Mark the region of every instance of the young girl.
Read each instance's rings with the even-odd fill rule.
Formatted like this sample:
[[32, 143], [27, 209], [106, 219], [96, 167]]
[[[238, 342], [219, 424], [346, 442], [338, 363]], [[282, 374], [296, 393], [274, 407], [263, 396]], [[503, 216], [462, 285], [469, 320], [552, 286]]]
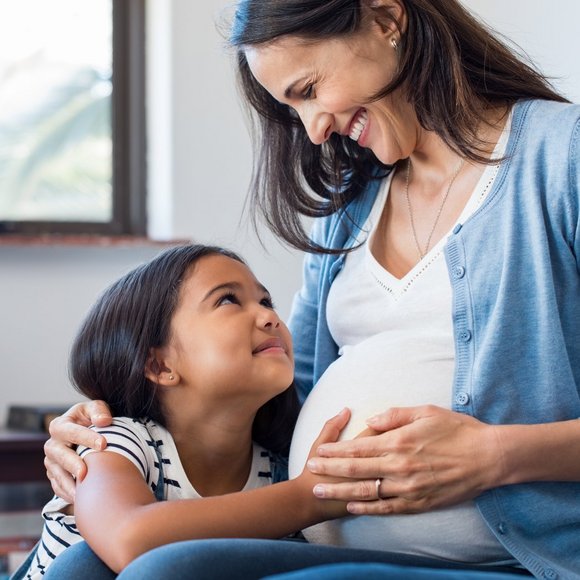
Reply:
[[[70, 362], [71, 381], [86, 397], [106, 400], [117, 418], [110, 427], [95, 430], [107, 437], [106, 453], [78, 448], [88, 467], [87, 476], [78, 483], [74, 507], [57, 496], [44, 507], [45, 527], [38, 547], [15, 577], [40, 578], [54, 559], [69, 546], [84, 539], [113, 571], [120, 571], [137, 556], [157, 546], [181, 540], [216, 537], [282, 537], [311, 524], [347, 513], [343, 504], [317, 500], [311, 490], [322, 478], [305, 471], [296, 479], [269, 485], [286, 479], [285, 462], [299, 403], [292, 384], [294, 368], [290, 332], [276, 314], [269, 293], [237, 255], [216, 247], [195, 245], [172, 248], [118, 280], [102, 295], [89, 314], [73, 344]], [[336, 440], [349, 415], [345, 411], [326, 424], [316, 444]]]

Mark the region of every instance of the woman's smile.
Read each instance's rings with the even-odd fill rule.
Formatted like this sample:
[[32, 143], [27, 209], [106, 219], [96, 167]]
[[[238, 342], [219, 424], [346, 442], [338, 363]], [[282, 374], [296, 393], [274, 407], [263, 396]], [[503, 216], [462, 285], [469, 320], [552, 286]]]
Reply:
[[360, 141], [363, 133], [368, 123], [368, 111], [362, 107], [353, 118], [348, 135], [351, 139], [357, 142], [363, 146]]

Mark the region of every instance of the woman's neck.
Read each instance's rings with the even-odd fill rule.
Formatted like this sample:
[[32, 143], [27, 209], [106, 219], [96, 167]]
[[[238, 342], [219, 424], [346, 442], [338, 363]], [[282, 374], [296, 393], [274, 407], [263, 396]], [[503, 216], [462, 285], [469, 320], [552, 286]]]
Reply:
[[[485, 168], [484, 164], [461, 160], [461, 156], [448, 147], [436, 133], [419, 130], [416, 147], [409, 157], [410, 161], [401, 161], [392, 180], [390, 190], [371, 248], [376, 260], [395, 277], [401, 279], [409, 273], [429, 250], [439, 242], [460, 216]], [[496, 111], [483, 126], [478, 138], [487, 143], [490, 157], [500, 137], [507, 118], [504, 112]]]
[[[427, 191], [437, 191], [437, 186], [448, 179], [449, 175], [458, 164], [460, 156], [454, 151], [434, 132], [421, 129], [415, 149], [410, 157], [417, 182], [421, 183], [423, 189]], [[481, 123], [476, 135], [480, 142], [481, 152], [484, 157], [490, 157], [500, 137], [508, 117], [508, 112], [505, 107], [489, 109], [484, 116], [485, 120]]]

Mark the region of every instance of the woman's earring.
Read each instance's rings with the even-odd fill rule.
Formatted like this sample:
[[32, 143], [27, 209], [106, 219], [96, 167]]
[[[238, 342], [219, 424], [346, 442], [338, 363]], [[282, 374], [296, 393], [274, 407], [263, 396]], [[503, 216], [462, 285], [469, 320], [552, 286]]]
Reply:
[[395, 37], [392, 37], [391, 40], [391, 44], [394, 50], [396, 51], [398, 49], [398, 45], [397, 41]]
[[169, 380], [173, 381], [175, 377], [173, 376], [175, 375], [170, 375], [169, 378]]

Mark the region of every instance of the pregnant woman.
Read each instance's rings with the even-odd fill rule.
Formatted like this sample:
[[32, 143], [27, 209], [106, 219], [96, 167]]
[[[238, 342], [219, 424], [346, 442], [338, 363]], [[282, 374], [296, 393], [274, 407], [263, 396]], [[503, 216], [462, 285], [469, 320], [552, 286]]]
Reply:
[[[256, 207], [279, 237], [306, 252], [303, 287], [295, 299], [290, 324], [296, 347], [296, 381], [305, 402], [292, 445], [291, 470], [297, 474], [314, 435], [324, 420], [346, 404], [353, 414], [347, 440], [368, 426], [375, 434], [322, 446], [308, 464], [311, 471], [345, 479], [341, 482], [316, 486], [313, 493], [322, 498], [348, 500], [351, 518], [305, 531], [308, 538], [336, 546], [237, 540], [192, 542], [151, 552], [135, 562], [134, 578], [159, 577], [164, 571], [199, 578], [252, 578], [324, 564], [369, 561], [381, 562], [378, 572], [393, 577], [391, 563], [407, 565], [403, 578], [414, 578], [414, 565], [449, 568], [445, 577], [468, 578], [467, 572], [450, 568], [479, 566], [485, 578], [494, 578], [498, 567], [543, 578], [580, 578], [580, 386], [580, 109], [555, 92], [546, 79], [501, 43], [455, 0], [240, 0], [231, 33], [243, 95], [255, 112], [260, 131], [252, 190]], [[74, 409], [53, 423], [46, 467], [57, 491], [71, 495], [66, 470], [82, 475], [84, 468], [66, 444], [95, 444], [79, 424], [110, 420], [103, 406], [95, 403]], [[311, 234], [304, 231], [301, 216], [316, 217]]]

